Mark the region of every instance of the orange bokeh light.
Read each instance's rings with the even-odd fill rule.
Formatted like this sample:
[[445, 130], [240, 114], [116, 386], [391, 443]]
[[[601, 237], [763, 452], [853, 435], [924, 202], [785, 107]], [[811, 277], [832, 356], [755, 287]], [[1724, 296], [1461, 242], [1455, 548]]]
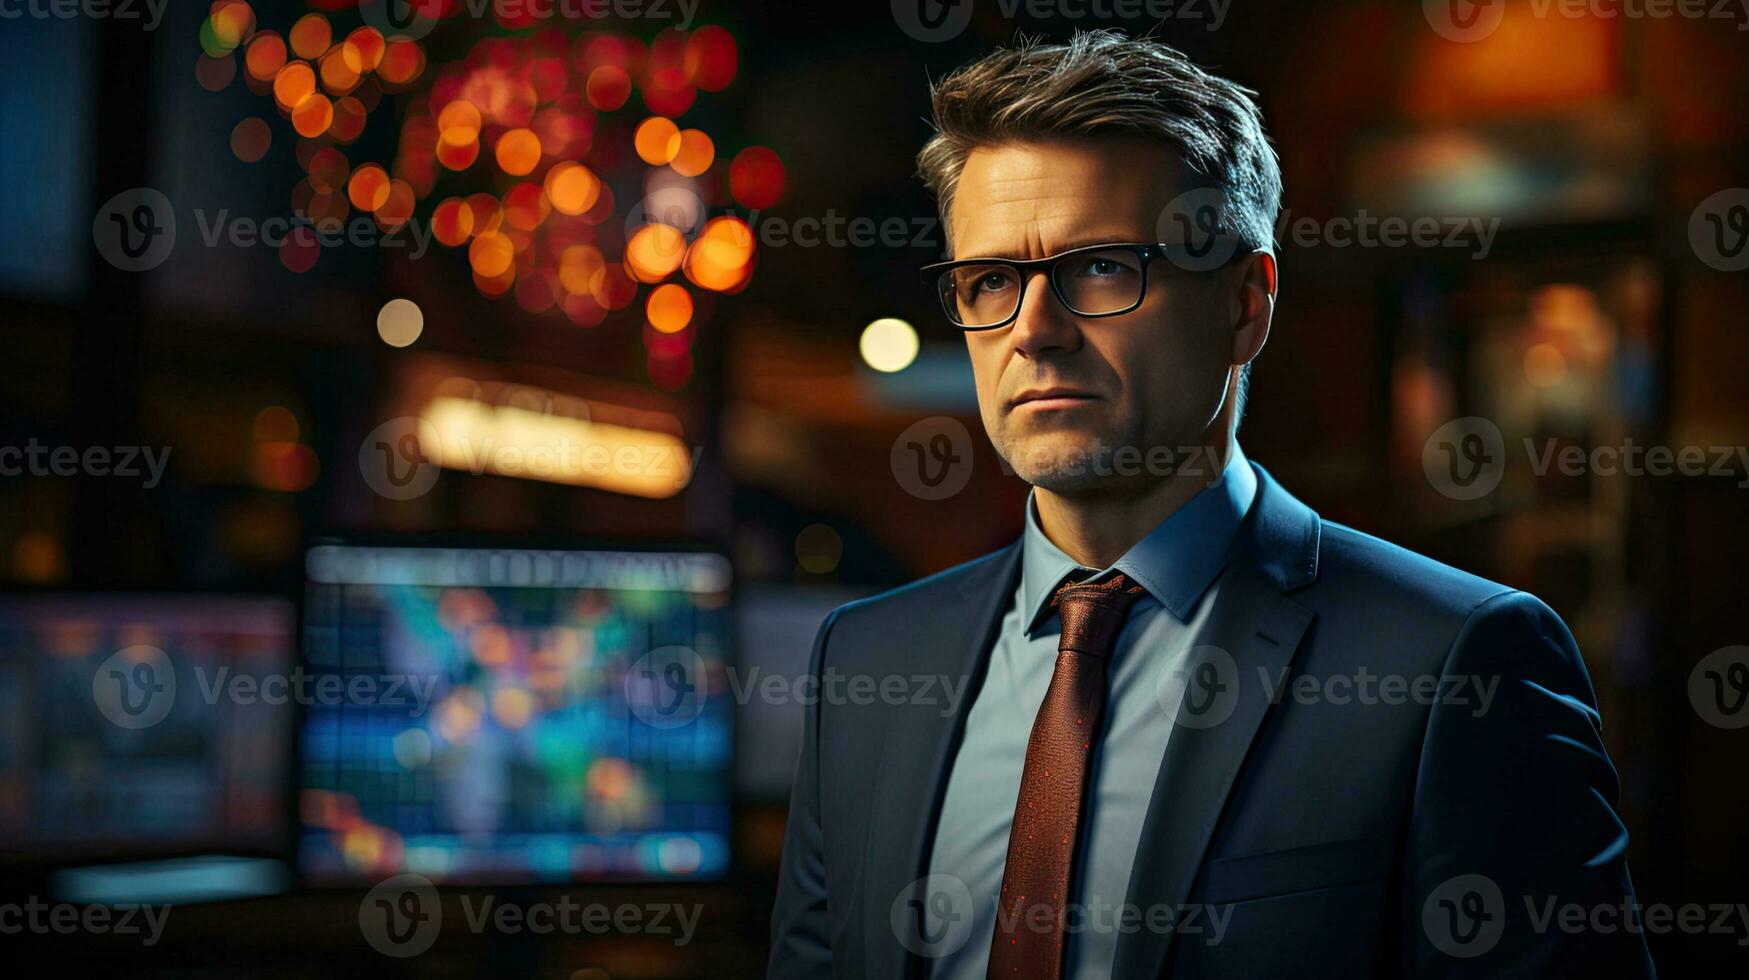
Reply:
[[[212, 67], [201, 84], [221, 89], [240, 66], [258, 93], [265, 82], [298, 135], [297, 158], [307, 175], [292, 192], [294, 210], [321, 225], [343, 223], [352, 209], [391, 229], [429, 213], [434, 239], [466, 252], [475, 286], [487, 296], [512, 296], [524, 311], [558, 314], [589, 327], [643, 300], [646, 343], [678, 384], [686, 379], [670, 346], [690, 344], [700, 291], [736, 292], [750, 283], [757, 257], [752, 228], [735, 217], [709, 220], [697, 235], [664, 222], [623, 227], [605, 167], [629, 164], [627, 148], [643, 163], [672, 172], [644, 176], [695, 189], [713, 205], [767, 206], [781, 195], [786, 174], [775, 153], [759, 146], [722, 160], [710, 133], [676, 124], [701, 92], [718, 92], [735, 81], [740, 53], [734, 35], [720, 27], [664, 30], [647, 43], [606, 30], [571, 38], [558, 31], [478, 38], [468, 55], [438, 67], [415, 37], [329, 22], [333, 12], [304, 14], [285, 32], [254, 31], [254, 14], [241, 0], [219, 0], [201, 38]], [[400, 97], [398, 132], [356, 172], [339, 148], [361, 140], [380, 101]], [[232, 132], [233, 150], [241, 160], [260, 160], [273, 142], [268, 120], [247, 120]], [[286, 268], [301, 272], [315, 264], [320, 245], [303, 234], [280, 250]], [[450, 196], [419, 208], [419, 201], [452, 179], [482, 190]], [[636, 93], [644, 108], [623, 122], [596, 114], [626, 108]], [[484, 154], [491, 166], [484, 174], [473, 169]], [[218, 57], [222, 43], [241, 57]], [[409, 0], [433, 8], [449, 2]], [[537, 26], [517, 21], [512, 32]], [[248, 19], [248, 30], [228, 29]]]
[[348, 195], [354, 207], [360, 210], [374, 212], [388, 202], [390, 191], [390, 178], [381, 166], [374, 164], [367, 164], [355, 170], [348, 185]]
[[646, 315], [651, 325], [660, 332], [671, 334], [683, 330], [691, 320], [693, 309], [692, 297], [685, 288], [677, 284], [670, 283], [657, 287], [651, 294], [646, 305]]
[[239, 0], [218, 0], [211, 5], [206, 29], [210, 34], [203, 32], [203, 44], [210, 44], [209, 54], [228, 54], [241, 44], [253, 31], [255, 24], [254, 12], [248, 4]]
[[461, 198], [449, 198], [438, 204], [433, 213], [432, 220], [433, 235], [442, 244], [452, 247], [459, 246], [470, 237], [474, 229], [474, 213]]
[[319, 72], [323, 86], [331, 93], [337, 95], [347, 94], [357, 87], [362, 78], [358, 60], [344, 45], [337, 45], [330, 48], [318, 61]]
[[375, 71], [383, 61], [387, 46], [382, 34], [375, 27], [364, 26], [356, 29], [347, 37], [344, 45], [356, 51], [362, 62], [360, 71]]
[[482, 115], [480, 109], [470, 101], [463, 99], [457, 99], [445, 105], [438, 115], [438, 128], [440, 133], [451, 136], [456, 143], [476, 140], [482, 125]]
[[557, 165], [550, 170], [544, 182], [546, 194], [554, 209], [565, 215], [576, 216], [588, 211], [595, 203], [601, 191], [601, 180], [588, 168], [578, 163], [566, 161]]
[[281, 108], [290, 111], [307, 97], [315, 93], [316, 83], [315, 71], [306, 62], [294, 61], [283, 66], [275, 75], [273, 86], [274, 96]]
[[447, 169], [458, 171], [467, 169], [477, 160], [480, 149], [479, 140], [468, 134], [478, 132], [459, 128], [445, 129], [439, 138], [435, 150], [435, 154], [440, 163]]
[[388, 41], [377, 72], [385, 82], [396, 85], [404, 85], [416, 79], [422, 72], [424, 65], [424, 56], [420, 47], [415, 41], [398, 37]]
[[720, 292], [733, 292], [750, 281], [754, 244], [752, 229], [739, 218], [724, 216], [710, 220], [689, 248], [683, 267], [687, 278], [702, 288]]
[[669, 162], [674, 171], [684, 176], [693, 177], [701, 175], [709, 170], [715, 158], [714, 143], [707, 134], [697, 129], [688, 129], [679, 132], [677, 148]]
[[276, 33], [267, 31], [258, 33], [249, 43], [245, 56], [245, 66], [250, 76], [261, 83], [274, 79], [278, 71], [286, 64], [287, 50], [284, 40]]
[[634, 140], [636, 152], [645, 163], [655, 166], [666, 164], [674, 158], [680, 144], [678, 127], [670, 120], [661, 116], [653, 116], [643, 121], [636, 130]]
[[504, 172], [512, 176], [523, 176], [532, 172], [540, 161], [541, 149], [539, 138], [529, 129], [512, 129], [499, 138], [495, 151], [497, 163]]
[[325, 16], [319, 13], [309, 13], [295, 22], [290, 32], [290, 43], [292, 51], [299, 57], [310, 60], [317, 58], [331, 46], [332, 42], [331, 26]]
[[631, 81], [625, 70], [617, 66], [600, 66], [590, 72], [585, 85], [585, 92], [590, 104], [600, 111], [613, 111], [624, 105], [631, 93]]
[[530, 182], [516, 184], [505, 196], [504, 205], [505, 220], [512, 228], [523, 231], [532, 231], [545, 220], [550, 210], [550, 206], [539, 184]]
[[514, 246], [507, 236], [497, 231], [487, 231], [478, 235], [469, 247], [469, 262], [477, 276], [490, 280], [499, 278], [511, 269], [514, 258]]
[[327, 97], [321, 94], [311, 94], [298, 103], [292, 111], [292, 121], [294, 129], [303, 137], [314, 138], [326, 132], [334, 117], [333, 105]]
[[679, 268], [686, 254], [687, 246], [682, 233], [668, 224], [655, 223], [642, 226], [628, 239], [625, 249], [625, 265], [632, 278], [644, 282], [655, 282], [665, 278]]

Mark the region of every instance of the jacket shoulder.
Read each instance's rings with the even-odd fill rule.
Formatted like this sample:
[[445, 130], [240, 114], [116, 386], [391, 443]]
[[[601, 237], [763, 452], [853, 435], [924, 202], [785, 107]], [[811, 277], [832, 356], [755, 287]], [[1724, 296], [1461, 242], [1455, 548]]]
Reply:
[[1492, 598], [1517, 592], [1514, 588], [1464, 571], [1366, 533], [1335, 522], [1321, 521], [1317, 585], [1348, 598], [1360, 598], [1363, 606], [1388, 605], [1395, 611], [1465, 618]]

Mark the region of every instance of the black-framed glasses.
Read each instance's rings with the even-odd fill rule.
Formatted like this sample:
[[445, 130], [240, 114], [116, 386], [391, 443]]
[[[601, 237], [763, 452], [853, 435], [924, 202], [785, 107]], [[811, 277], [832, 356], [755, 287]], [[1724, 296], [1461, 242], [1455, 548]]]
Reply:
[[1223, 266], [1238, 253], [1238, 237], [1220, 234], [1194, 244], [1116, 243], [1080, 247], [1047, 257], [1029, 260], [974, 258], [930, 264], [920, 270], [926, 279], [932, 279], [948, 320], [965, 331], [996, 329], [1010, 324], [1020, 311], [1027, 283], [1035, 270], [1044, 269], [1054, 294], [1067, 309], [1081, 317], [1116, 316], [1139, 308], [1146, 295], [1149, 262], [1163, 258], [1182, 269], [1205, 272]]

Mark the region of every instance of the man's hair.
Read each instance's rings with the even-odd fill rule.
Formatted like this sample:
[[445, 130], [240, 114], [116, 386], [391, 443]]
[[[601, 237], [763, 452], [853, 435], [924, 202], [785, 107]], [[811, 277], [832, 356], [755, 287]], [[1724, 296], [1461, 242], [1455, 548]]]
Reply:
[[[1250, 249], [1274, 249], [1274, 230], [1282, 193], [1279, 161], [1266, 136], [1254, 92], [1203, 70], [1174, 48], [1150, 38], [1129, 38], [1112, 29], [1077, 32], [1064, 44], [1043, 44], [1023, 39], [958, 68], [930, 89], [936, 132], [917, 156], [920, 175], [937, 198], [944, 229], [948, 226], [956, 185], [968, 155], [977, 147], [1052, 139], [1130, 136], [1155, 139], [1167, 144], [1223, 203], [1219, 221]], [[1250, 371], [1248, 364], [1240, 376], [1235, 418], [1242, 415]]]

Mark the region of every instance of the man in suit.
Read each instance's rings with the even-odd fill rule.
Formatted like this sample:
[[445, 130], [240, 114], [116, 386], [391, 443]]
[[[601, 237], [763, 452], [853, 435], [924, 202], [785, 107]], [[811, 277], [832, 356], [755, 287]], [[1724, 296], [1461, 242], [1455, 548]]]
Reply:
[[1159, 43], [1103, 31], [996, 52], [953, 73], [932, 92], [938, 133], [919, 156], [959, 259], [928, 270], [949, 321], [964, 330], [985, 428], [999, 454], [1032, 486], [1022, 539], [991, 555], [835, 612], [817, 634], [813, 676], [893, 682], [876, 700], [823, 697], [808, 705], [772, 924], [771, 977], [1130, 978], [1651, 976], [1625, 857], [1627, 839], [1590, 681], [1570, 632], [1543, 602], [1321, 519], [1243, 455], [1235, 439], [1248, 368], [1268, 335], [1278, 284], [1272, 229], [1281, 196], [1279, 168], [1250, 94]]

